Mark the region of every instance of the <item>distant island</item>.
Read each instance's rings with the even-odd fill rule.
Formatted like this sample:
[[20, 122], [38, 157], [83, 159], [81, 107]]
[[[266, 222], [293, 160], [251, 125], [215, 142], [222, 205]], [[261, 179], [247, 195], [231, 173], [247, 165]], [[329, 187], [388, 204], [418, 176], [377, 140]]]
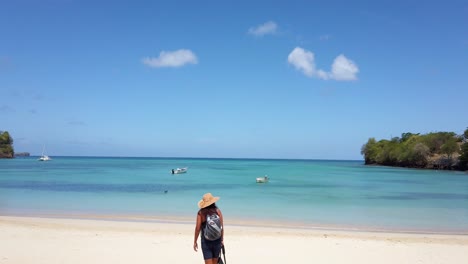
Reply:
[[14, 157], [13, 140], [10, 135], [7, 131], [0, 131], [0, 158], [12, 158]]
[[13, 156], [18, 157], [29, 157], [30, 155], [30, 153], [28, 152], [18, 152], [13, 154], [15, 155]]
[[426, 134], [403, 133], [400, 137], [395, 137], [388, 140], [383, 139], [378, 141], [374, 138], [369, 138], [368, 142], [362, 146], [361, 153], [364, 157], [366, 165], [380, 165], [404, 167], [437, 169], [452, 170], [459, 170], [464, 171], [468, 170], [468, 127], [461, 136], [453, 132], [434, 132]]

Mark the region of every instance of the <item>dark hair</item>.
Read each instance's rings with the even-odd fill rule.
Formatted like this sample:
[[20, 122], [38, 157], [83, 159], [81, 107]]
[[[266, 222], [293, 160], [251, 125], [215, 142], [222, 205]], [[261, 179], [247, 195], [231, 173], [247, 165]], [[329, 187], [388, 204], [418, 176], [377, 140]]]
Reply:
[[200, 209], [199, 213], [204, 217], [206, 217], [206, 215], [210, 214], [215, 213], [218, 208], [215, 203], [212, 204], [204, 208]]
[[210, 205], [202, 209], [214, 208], [217, 208], [216, 204], [214, 203]]

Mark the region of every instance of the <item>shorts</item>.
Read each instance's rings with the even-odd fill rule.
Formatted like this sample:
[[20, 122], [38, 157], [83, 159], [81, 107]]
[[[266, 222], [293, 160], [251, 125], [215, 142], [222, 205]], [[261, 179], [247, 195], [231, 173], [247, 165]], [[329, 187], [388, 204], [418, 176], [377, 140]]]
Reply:
[[218, 258], [220, 254], [222, 246], [221, 239], [220, 239], [213, 241], [209, 241], [204, 239], [204, 240], [201, 241], [201, 246], [203, 254], [204, 260]]

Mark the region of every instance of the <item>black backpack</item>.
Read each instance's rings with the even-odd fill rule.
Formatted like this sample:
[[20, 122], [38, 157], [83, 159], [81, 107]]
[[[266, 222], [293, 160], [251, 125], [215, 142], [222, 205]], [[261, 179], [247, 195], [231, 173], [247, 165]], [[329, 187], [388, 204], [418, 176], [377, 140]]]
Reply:
[[203, 230], [203, 234], [206, 240], [208, 240], [213, 241], [218, 239], [221, 238], [222, 233], [222, 229], [221, 220], [218, 214], [216, 213], [211, 213], [206, 216], [206, 222], [205, 226]]

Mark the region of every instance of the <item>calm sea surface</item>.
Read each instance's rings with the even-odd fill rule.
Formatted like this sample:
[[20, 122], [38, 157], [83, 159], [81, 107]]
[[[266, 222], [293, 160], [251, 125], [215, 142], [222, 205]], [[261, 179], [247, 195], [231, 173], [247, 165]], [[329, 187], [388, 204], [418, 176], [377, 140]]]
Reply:
[[[133, 217], [170, 218], [194, 220], [197, 210], [197, 203], [205, 192], [210, 192], [222, 198], [218, 203], [227, 221], [249, 221], [319, 227], [373, 230], [457, 233], [468, 233], [468, 173], [364, 166], [362, 161], [282, 160], [226, 159], [137, 158], [55, 157], [50, 162], [39, 162], [36, 157], [0, 160], [0, 215], [9, 215], [115, 215]], [[169, 170], [179, 167], [189, 167], [187, 174], [172, 175]], [[257, 184], [254, 179], [267, 174], [271, 180], [265, 184]]]

